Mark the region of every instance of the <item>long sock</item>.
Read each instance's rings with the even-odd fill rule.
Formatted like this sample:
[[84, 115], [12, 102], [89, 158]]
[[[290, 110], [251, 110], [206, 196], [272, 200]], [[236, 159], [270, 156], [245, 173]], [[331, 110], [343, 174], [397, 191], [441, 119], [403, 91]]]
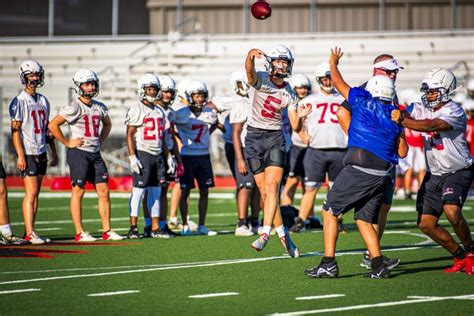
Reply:
[[145, 190], [146, 189], [142, 188], [133, 187], [132, 192], [132, 194], [129, 203], [129, 215], [134, 217], [138, 217], [140, 206], [141, 200]]
[[263, 226], [262, 233], [263, 234], [267, 234], [267, 236], [270, 236], [271, 228], [271, 226]]
[[452, 253], [453, 257], [457, 258], [458, 259], [465, 259], [466, 254], [465, 250], [461, 247], [458, 247], [458, 249], [456, 251]]
[[376, 270], [380, 268], [383, 264], [383, 256], [379, 256], [377, 257], [373, 257], [371, 261], [371, 266], [373, 270]]
[[165, 229], [165, 228], [167, 224], [167, 222], [165, 221], [161, 221], [160, 219], [159, 223], [159, 227], [161, 230]]
[[283, 225], [279, 225], [281, 226], [275, 228], [275, 230], [279, 238], [281, 238], [286, 236], [286, 230]]
[[246, 225], [246, 219], [239, 219], [238, 223], [238, 227], [240, 227], [244, 225]]

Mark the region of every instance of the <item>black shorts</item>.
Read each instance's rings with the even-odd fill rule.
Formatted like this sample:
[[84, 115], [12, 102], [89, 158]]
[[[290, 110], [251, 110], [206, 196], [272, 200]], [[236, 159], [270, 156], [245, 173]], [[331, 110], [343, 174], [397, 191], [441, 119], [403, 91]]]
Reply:
[[250, 168], [255, 175], [264, 171], [265, 167], [274, 166], [283, 168], [285, 164], [285, 139], [281, 130], [264, 130], [255, 128], [248, 126], [247, 133], [245, 140], [245, 154]]
[[419, 215], [426, 214], [432, 215], [439, 218], [443, 212], [443, 207], [445, 204], [456, 205], [462, 209], [474, 177], [474, 165], [471, 165], [469, 168], [460, 170], [454, 173], [437, 176], [427, 172], [423, 180], [417, 196], [417, 211]]
[[325, 150], [313, 148], [308, 148], [308, 149], [304, 158], [305, 182], [305, 186], [311, 188], [319, 188], [326, 178], [326, 174], [327, 172], [329, 181], [334, 182], [338, 175], [343, 170], [343, 159], [347, 149], [335, 149]]
[[87, 182], [94, 184], [101, 183], [107, 183], [109, 178], [107, 167], [100, 154], [100, 152], [88, 152], [77, 148], [67, 149], [67, 160], [70, 170], [70, 176], [72, 185], [85, 186]]
[[234, 167], [235, 165], [235, 154], [234, 150], [233, 145], [232, 143], [225, 142], [224, 148], [227, 161], [230, 169], [232, 173], [234, 179], [236, 180], [236, 168]]
[[1, 162], [0, 160], [0, 179], [6, 179], [6, 173], [2, 163]]
[[170, 175], [167, 171], [169, 166], [168, 165], [166, 157], [165, 158], [164, 153], [162, 153], [162, 155], [164, 170], [165, 182], [169, 184], [170, 183], [174, 181], [175, 182], [177, 181], [176, 174], [177, 173], [171, 174]]
[[184, 168], [184, 174], [179, 181], [181, 189], [191, 189], [195, 188], [194, 180], [196, 179], [199, 189], [203, 189], [207, 188], [214, 187], [214, 183], [212, 166], [211, 162], [210, 155], [201, 155], [199, 156], [181, 156], [183, 162]]
[[[246, 175], [242, 175], [239, 171], [238, 173], [237, 164], [237, 160], [235, 160], [235, 164], [234, 168], [236, 176], [236, 180], [237, 188], [239, 189], [243, 188], [250, 189], [254, 188], [255, 184], [255, 182], [254, 177], [250, 169]], [[244, 156], [245, 158], [245, 151], [243, 147]]]
[[300, 147], [293, 144], [290, 149], [289, 154], [289, 163], [288, 176], [291, 177], [296, 177], [298, 176], [304, 178], [305, 176], [305, 170], [303, 164], [304, 159], [308, 148], [304, 147]]
[[133, 186], [139, 188], [152, 187], [161, 186], [166, 183], [165, 174], [165, 168], [162, 154], [157, 155], [153, 155], [149, 153], [142, 151], [137, 151], [136, 155], [140, 162], [143, 167], [141, 170], [141, 174], [137, 174], [132, 171], [133, 182]]
[[393, 167], [390, 172], [390, 177], [387, 182], [384, 190], [382, 203], [384, 204], [391, 205], [393, 201], [393, 197], [395, 189], [396, 175], [396, 169], [397, 168]]
[[379, 212], [383, 197], [383, 191], [390, 176], [380, 176], [372, 175], [354, 168], [352, 165], [346, 165], [338, 176], [327, 196], [327, 200], [324, 202], [323, 209], [330, 212], [335, 216], [346, 213], [353, 208], [355, 208], [354, 219], [370, 223], [377, 223]]
[[26, 155], [26, 169], [20, 173], [23, 178], [27, 176], [44, 176], [46, 173], [48, 161], [46, 152], [39, 155]]

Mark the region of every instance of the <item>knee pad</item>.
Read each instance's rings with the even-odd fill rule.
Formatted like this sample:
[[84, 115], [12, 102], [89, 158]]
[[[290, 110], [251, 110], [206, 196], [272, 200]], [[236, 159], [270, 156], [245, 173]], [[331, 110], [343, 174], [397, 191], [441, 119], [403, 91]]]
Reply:
[[286, 154], [283, 150], [277, 149], [272, 149], [266, 159], [265, 163], [265, 167], [271, 166], [282, 167], [282, 169], [285, 165]]
[[252, 159], [248, 159], [248, 164], [251, 171], [254, 175], [264, 172], [264, 167], [265, 167], [262, 160], [260, 159], [250, 158]]

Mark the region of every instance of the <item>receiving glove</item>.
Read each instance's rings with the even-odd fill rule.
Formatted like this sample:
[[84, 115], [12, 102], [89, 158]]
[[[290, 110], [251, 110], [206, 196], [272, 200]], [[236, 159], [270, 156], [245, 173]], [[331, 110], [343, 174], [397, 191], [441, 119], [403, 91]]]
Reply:
[[176, 175], [177, 178], [179, 178], [183, 176], [184, 174], [184, 165], [182, 163], [178, 163], [180, 164], [177, 164]]
[[143, 169], [143, 167], [139, 160], [136, 156], [137, 155], [131, 155], [133, 156], [129, 156], [130, 164], [130, 168], [132, 172], [132, 173], [141, 174], [141, 169]]
[[167, 173], [173, 175], [175, 174], [177, 165], [174, 156], [170, 154], [167, 158], [167, 162], [168, 168]]

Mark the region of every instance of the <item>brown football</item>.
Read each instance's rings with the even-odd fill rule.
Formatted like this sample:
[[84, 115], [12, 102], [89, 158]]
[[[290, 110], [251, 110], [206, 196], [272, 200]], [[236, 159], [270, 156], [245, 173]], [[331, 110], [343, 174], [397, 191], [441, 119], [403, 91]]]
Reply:
[[264, 0], [262, 0], [255, 2], [251, 7], [251, 12], [253, 16], [257, 19], [262, 20], [266, 19], [270, 17], [272, 12], [270, 4]]

